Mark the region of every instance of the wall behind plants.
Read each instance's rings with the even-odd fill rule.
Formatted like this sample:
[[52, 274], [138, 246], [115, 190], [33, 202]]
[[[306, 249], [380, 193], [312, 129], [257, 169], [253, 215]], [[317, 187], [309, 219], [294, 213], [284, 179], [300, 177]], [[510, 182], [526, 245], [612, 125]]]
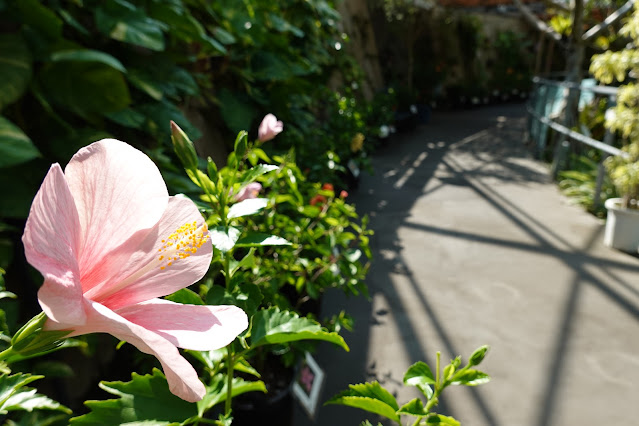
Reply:
[[[527, 91], [530, 86], [530, 72], [534, 59], [532, 53], [534, 46], [529, 40], [527, 26], [520, 18], [504, 14], [486, 12], [482, 13], [436, 6], [427, 10], [420, 10], [413, 14], [419, 22], [416, 34], [417, 40], [414, 44], [414, 64], [411, 102], [426, 103], [434, 101], [440, 106], [459, 106], [464, 104], [458, 100], [475, 98], [480, 99], [494, 97], [494, 92], [507, 93]], [[384, 76], [389, 85], [399, 88], [409, 86], [409, 42], [411, 37], [406, 30], [406, 18], [388, 20], [382, 6], [373, 7], [373, 19], [379, 47]], [[380, 3], [372, 1], [371, 5]]]

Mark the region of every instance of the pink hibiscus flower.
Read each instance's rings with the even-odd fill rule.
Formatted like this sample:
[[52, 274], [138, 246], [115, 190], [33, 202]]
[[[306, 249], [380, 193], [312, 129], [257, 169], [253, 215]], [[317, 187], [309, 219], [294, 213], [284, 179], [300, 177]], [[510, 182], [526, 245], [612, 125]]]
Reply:
[[160, 361], [172, 393], [191, 403], [202, 399], [206, 391], [195, 370], [180, 354], [177, 347], [198, 350], [214, 350], [225, 346], [249, 326], [246, 314], [236, 306], [201, 306], [180, 304], [157, 298], [170, 294], [199, 280], [207, 272], [212, 256], [212, 246], [205, 222], [192, 201], [182, 197], [170, 197], [158, 169], [145, 154], [120, 141], [110, 139], [93, 143], [76, 153], [63, 172], [58, 163], [52, 165], [33, 202], [23, 236], [27, 260], [44, 275], [44, 283], [38, 293], [39, 302], [48, 319], [45, 330], [73, 330], [68, 337], [97, 332], [108, 333], [135, 346], [143, 352], [154, 355]]
[[274, 115], [269, 113], [263, 119], [258, 129], [258, 138], [261, 142], [265, 142], [271, 140], [278, 134], [283, 131], [283, 125], [282, 121], [278, 121]]
[[234, 197], [234, 201], [237, 202], [244, 201], [244, 200], [257, 198], [257, 197], [262, 189], [262, 185], [257, 182], [252, 182], [247, 185], [239, 191], [237, 195]]

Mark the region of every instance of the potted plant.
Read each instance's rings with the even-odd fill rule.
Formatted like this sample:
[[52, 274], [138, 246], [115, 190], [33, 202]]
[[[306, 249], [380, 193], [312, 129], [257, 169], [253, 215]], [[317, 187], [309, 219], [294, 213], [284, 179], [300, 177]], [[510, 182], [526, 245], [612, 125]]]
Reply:
[[623, 149], [627, 156], [612, 156], [606, 159], [605, 165], [616, 188], [622, 198], [610, 198], [604, 203], [608, 211], [604, 240], [604, 245], [628, 252], [637, 252], [639, 245], [639, 143], [635, 142], [630, 144]]
[[637, 204], [639, 197], [639, 119], [639, 103], [637, 103], [637, 86], [635, 77], [639, 72], [639, 66], [633, 59], [639, 52], [639, 33], [635, 30], [639, 24], [639, 9], [636, 5], [634, 11], [619, 32], [619, 36], [629, 37], [633, 43], [628, 43], [625, 49], [615, 52], [609, 51], [593, 56], [590, 68], [591, 73], [602, 83], [609, 84], [615, 80], [622, 84], [616, 94], [616, 105], [606, 111], [605, 122], [606, 128], [621, 135], [629, 143], [623, 149], [626, 154], [607, 158], [605, 165], [621, 198], [607, 200], [605, 205], [608, 210], [608, 215], [604, 243], [609, 246], [625, 251], [636, 253], [639, 246], [639, 212]]

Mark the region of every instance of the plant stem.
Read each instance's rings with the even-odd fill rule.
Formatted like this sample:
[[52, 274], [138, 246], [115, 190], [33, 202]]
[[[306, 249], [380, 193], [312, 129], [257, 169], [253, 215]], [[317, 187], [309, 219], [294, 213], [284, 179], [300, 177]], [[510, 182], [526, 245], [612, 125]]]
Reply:
[[10, 356], [11, 356], [13, 352], [13, 349], [10, 345], [10, 347], [0, 353], [0, 361], [4, 360]]
[[228, 416], [232, 413], [231, 412], [232, 392], [233, 380], [234, 361], [232, 346], [232, 341], [227, 347], [227, 397], [225, 403], [225, 415]]
[[435, 391], [437, 391], [440, 387], [440, 353], [439, 350], [436, 354], [436, 378]]

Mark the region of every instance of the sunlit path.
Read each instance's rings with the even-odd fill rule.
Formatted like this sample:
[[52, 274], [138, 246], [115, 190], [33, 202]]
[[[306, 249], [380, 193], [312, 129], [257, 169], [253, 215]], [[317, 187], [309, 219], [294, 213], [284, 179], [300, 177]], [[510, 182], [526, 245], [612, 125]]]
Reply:
[[[322, 346], [317, 357], [329, 375], [323, 400], [352, 383], [375, 379], [397, 394], [400, 404], [418, 395], [400, 385], [405, 369], [420, 359], [433, 365], [435, 352], [441, 351], [444, 359], [468, 355], [481, 344], [491, 344], [491, 351], [481, 369], [492, 375], [492, 382], [479, 388], [451, 389], [440, 407], [466, 425], [567, 425], [636, 424], [639, 413], [639, 296], [639, 259], [602, 246], [603, 222], [570, 204], [549, 180], [546, 166], [531, 159], [523, 143], [524, 105], [509, 105], [468, 111], [433, 114], [432, 121], [411, 134], [397, 138], [375, 156], [376, 176], [364, 176], [354, 200], [360, 213], [369, 213], [376, 234], [372, 240], [375, 259], [368, 280], [371, 302], [330, 293], [323, 304], [326, 314], [346, 309], [356, 317], [355, 333], [345, 335], [352, 350], [348, 353]], [[355, 425], [368, 416], [348, 407], [327, 406], [321, 409], [315, 424], [298, 412], [296, 425]]]

